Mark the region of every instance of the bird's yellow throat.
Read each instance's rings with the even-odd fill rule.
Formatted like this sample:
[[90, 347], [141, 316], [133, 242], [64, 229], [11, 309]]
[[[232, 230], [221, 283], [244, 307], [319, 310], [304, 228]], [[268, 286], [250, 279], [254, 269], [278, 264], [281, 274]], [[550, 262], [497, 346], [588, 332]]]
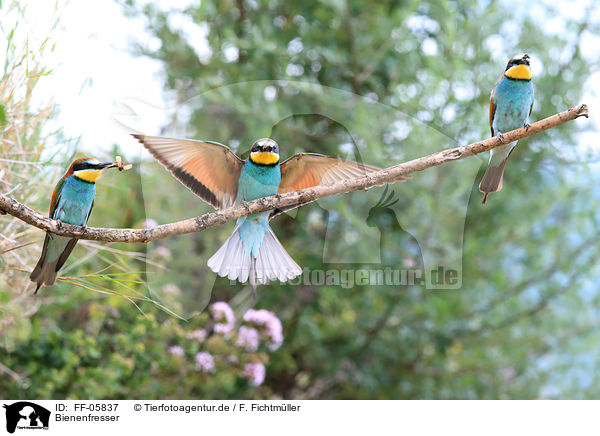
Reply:
[[90, 183], [94, 183], [100, 176], [102, 172], [101, 170], [90, 169], [88, 170], [83, 170], [77, 171], [73, 174], [80, 179]]
[[267, 165], [271, 165], [276, 164], [279, 160], [279, 155], [275, 153], [267, 152], [251, 152], [250, 157], [251, 161], [258, 164]]
[[505, 77], [506, 76], [512, 79], [523, 80], [529, 80], [533, 77], [530, 70], [527, 66], [520, 64], [522, 65], [517, 65], [512, 67], [505, 72]]

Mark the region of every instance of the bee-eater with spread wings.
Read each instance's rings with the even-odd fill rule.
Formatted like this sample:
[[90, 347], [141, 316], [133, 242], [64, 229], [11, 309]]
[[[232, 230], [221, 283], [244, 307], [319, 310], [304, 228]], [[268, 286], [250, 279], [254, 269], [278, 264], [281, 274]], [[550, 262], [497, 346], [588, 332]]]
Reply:
[[[340, 180], [358, 177], [380, 169], [376, 167], [317, 154], [305, 153], [298, 154], [280, 163], [278, 143], [268, 138], [259, 139], [252, 145], [249, 156], [246, 160], [239, 159], [227, 146], [215, 142], [136, 135], [132, 135], [149, 150], [151, 154], [183, 184], [202, 199], [219, 210], [236, 204], [280, 193], [286, 193], [321, 184], [329, 184]], [[288, 281], [301, 274], [302, 270], [289, 255], [275, 236], [269, 225], [269, 211], [239, 218], [231, 235], [221, 248], [209, 259], [208, 266], [220, 276], [243, 282], [249, 281], [255, 292], [257, 284], [264, 284], [271, 280]]]

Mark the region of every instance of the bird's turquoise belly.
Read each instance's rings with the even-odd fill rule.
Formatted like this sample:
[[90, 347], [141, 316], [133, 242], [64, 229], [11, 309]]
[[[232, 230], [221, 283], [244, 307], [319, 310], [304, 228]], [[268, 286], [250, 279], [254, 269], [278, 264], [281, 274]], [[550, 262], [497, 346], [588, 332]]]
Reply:
[[496, 132], [507, 132], [524, 126], [524, 123], [529, 123], [529, 115], [533, 99], [533, 90], [531, 82], [514, 80], [503, 78], [494, 90], [493, 98], [496, 106], [492, 126]]
[[[239, 180], [237, 202], [249, 201], [276, 194], [281, 180], [281, 174], [279, 165], [273, 166], [259, 166], [247, 161], [242, 170]], [[257, 258], [265, 235], [269, 228], [268, 219], [269, 211], [261, 213], [242, 217], [237, 220], [238, 229], [243, 245], [246, 257], [252, 254], [253, 258]]]
[[71, 177], [66, 180], [62, 190], [60, 198], [53, 218], [69, 224], [78, 225], [84, 225], [90, 212], [95, 194], [95, 185], [90, 183], [79, 181]]
[[523, 106], [518, 102], [508, 102], [508, 104], [504, 104], [500, 107], [497, 108], [494, 122], [495, 130], [502, 132], [507, 132], [518, 128], [523, 127], [524, 123], [529, 121], [529, 107], [525, 111]]

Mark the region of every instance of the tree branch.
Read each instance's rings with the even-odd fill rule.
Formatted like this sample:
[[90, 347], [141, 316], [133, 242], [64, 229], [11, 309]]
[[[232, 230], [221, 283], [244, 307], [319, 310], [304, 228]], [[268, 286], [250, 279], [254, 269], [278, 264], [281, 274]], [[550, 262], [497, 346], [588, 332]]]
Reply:
[[[308, 203], [323, 197], [360, 190], [395, 182], [415, 172], [485, 152], [503, 144], [496, 136], [465, 146], [449, 149], [403, 163], [359, 178], [345, 180], [329, 185], [321, 185], [285, 194], [266, 197], [251, 201], [244, 205], [236, 205], [226, 209], [205, 214], [197, 217], [146, 229], [86, 228], [56, 221], [42, 215], [15, 200], [0, 193], [0, 210], [36, 227], [59, 235], [82, 239], [110, 242], [147, 242], [176, 235], [202, 231], [210, 227], [222, 224], [240, 217], [270, 210]], [[503, 134], [505, 144], [533, 135], [583, 116], [588, 117], [588, 108], [585, 103], [531, 124], [529, 129], [521, 128]]]

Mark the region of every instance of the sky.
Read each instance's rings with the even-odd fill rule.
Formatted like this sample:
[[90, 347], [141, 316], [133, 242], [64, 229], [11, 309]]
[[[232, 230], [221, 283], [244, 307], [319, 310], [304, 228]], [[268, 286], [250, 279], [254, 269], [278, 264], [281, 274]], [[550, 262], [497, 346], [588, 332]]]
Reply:
[[[141, 147], [127, 135], [133, 131], [124, 125], [134, 126], [145, 134], [158, 134], [167, 117], [164, 107], [169, 106], [164, 93], [160, 62], [131, 54], [131, 42], [142, 40], [151, 47], [160, 41], [152, 41], [146, 32], [144, 18], [130, 18], [123, 16], [121, 7], [115, 1], [58, 1], [59, 8], [57, 12], [55, 3], [47, 0], [30, 0], [17, 2], [25, 8], [26, 22], [20, 24], [21, 37], [27, 38], [30, 44], [40, 44], [49, 33], [56, 46], [45, 61], [54, 72], [41, 80], [37, 94], [40, 103], [52, 101], [58, 104], [60, 112], [55, 125], [62, 128], [67, 137], [80, 138], [78, 147], [92, 153], [96, 150], [109, 150], [115, 142], [132, 155], [139, 154]], [[545, 20], [548, 32], [565, 32], [561, 17], [582, 18], [592, 0], [567, 0], [557, 1], [543, 0], [558, 8], [560, 17]], [[206, 31], [178, 14], [173, 14], [170, 24], [182, 29], [201, 58], [210, 53], [204, 37]], [[596, 91], [600, 86], [600, 73], [589, 79], [586, 94], [581, 100], [589, 104], [591, 113], [600, 106], [600, 96]], [[523, 2], [504, 0], [515, 8], [516, 13], [528, 13], [543, 20], [543, 8]], [[594, 53], [600, 45], [600, 36], [587, 34], [581, 46], [582, 53]], [[153, 1], [162, 7], [176, 10], [184, 8], [192, 0]], [[592, 117], [589, 122], [595, 123], [595, 132], [581, 136], [580, 141], [588, 144], [595, 142], [596, 132], [600, 130], [600, 118]], [[2, 17], [0, 11], [0, 22], [8, 29], [11, 15]], [[131, 109], [143, 113], [143, 117], [130, 120]], [[59, 26], [50, 33], [57, 13], [61, 17]], [[3, 5], [5, 11], [10, 1], [4, 0]], [[592, 20], [600, 23], [600, 16], [594, 16]], [[502, 61], [506, 54], [498, 50]], [[0, 56], [3, 51], [0, 41]], [[140, 101], [145, 107], [138, 107]], [[599, 7], [595, 15], [600, 15]]]
[[[41, 105], [51, 102], [58, 104], [59, 114], [54, 123], [70, 138], [80, 138], [78, 147], [88, 152], [111, 149], [113, 143], [119, 143], [124, 149], [139, 150], [137, 143], [127, 135], [132, 132], [116, 120], [116, 115], [129, 112], [120, 102], [131, 100], [145, 102], [160, 109], [147, 111], [144, 125], [148, 134], [158, 133], [160, 127], [165, 121], [163, 90], [159, 62], [130, 54], [130, 43], [144, 34], [144, 22], [140, 19], [129, 19], [123, 16], [121, 7], [113, 1], [71, 1], [59, 7], [60, 22], [57, 28], [51, 31], [57, 11], [53, 1], [33, 0], [19, 3], [25, 7], [26, 22], [19, 22], [19, 36], [22, 41], [25, 34], [30, 46], [39, 46], [48, 34], [55, 45], [54, 51], [46, 53], [43, 63], [53, 70], [51, 74], [41, 79], [36, 92], [37, 103]], [[6, 16], [0, 20], [6, 28], [11, 29]], [[15, 19], [18, 14], [12, 13], [9, 18]]]

